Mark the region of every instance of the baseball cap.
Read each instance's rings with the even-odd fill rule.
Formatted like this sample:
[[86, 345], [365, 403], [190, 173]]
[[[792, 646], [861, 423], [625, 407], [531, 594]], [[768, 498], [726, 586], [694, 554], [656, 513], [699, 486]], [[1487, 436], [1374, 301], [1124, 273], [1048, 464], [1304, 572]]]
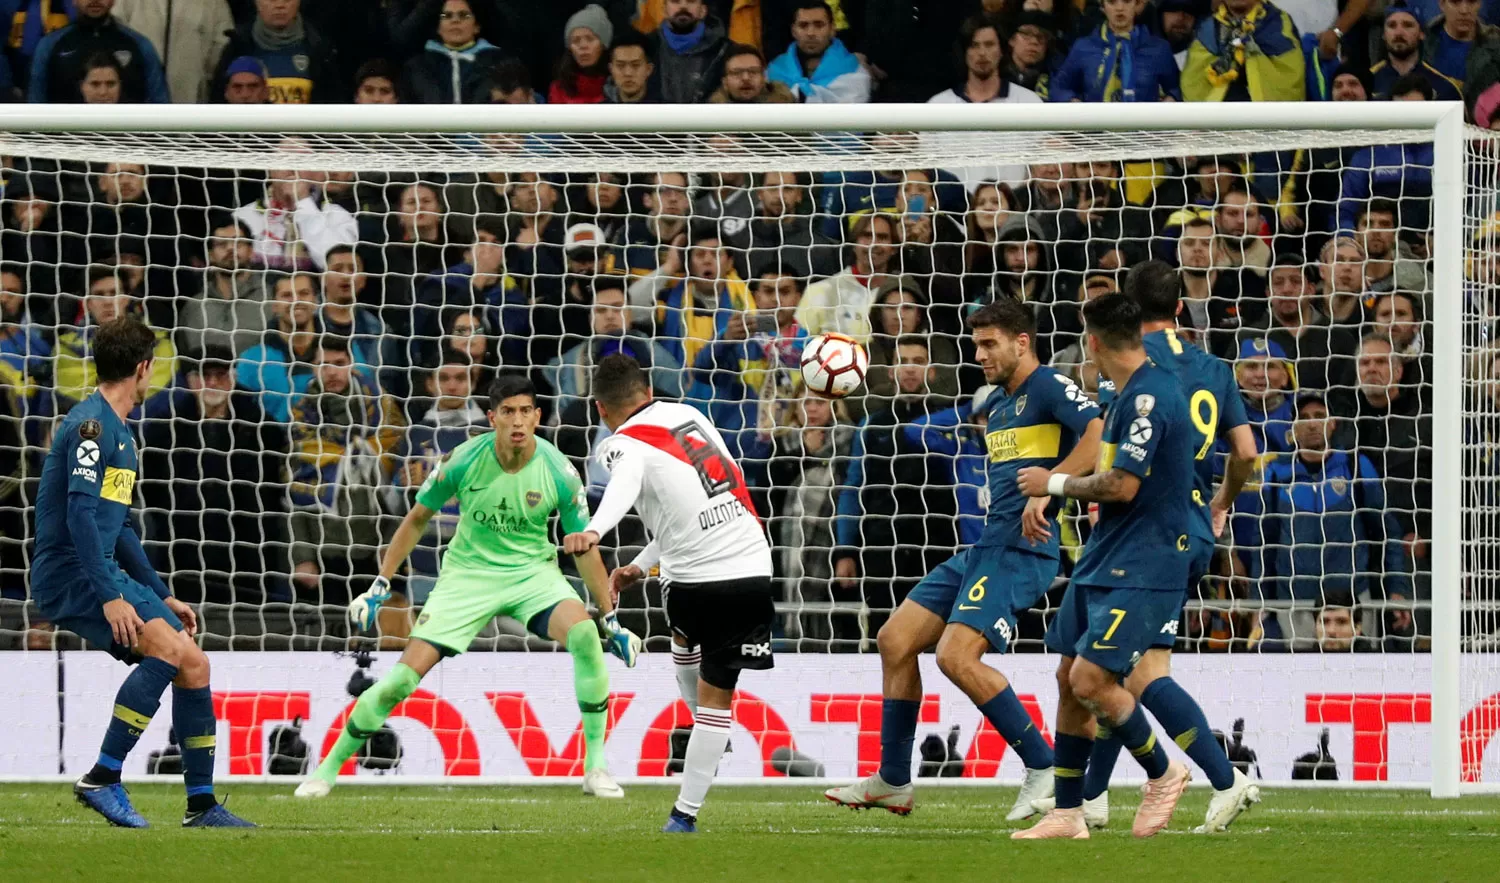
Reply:
[[568, 228], [565, 233], [564, 246], [566, 251], [588, 248], [598, 248], [607, 245], [606, 237], [602, 228], [595, 224], [589, 223], [579, 223]]

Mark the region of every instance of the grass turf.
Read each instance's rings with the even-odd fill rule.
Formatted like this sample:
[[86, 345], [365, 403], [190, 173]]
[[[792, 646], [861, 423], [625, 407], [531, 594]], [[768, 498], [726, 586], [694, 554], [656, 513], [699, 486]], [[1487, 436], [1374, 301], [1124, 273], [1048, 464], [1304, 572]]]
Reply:
[[1495, 880], [1500, 844], [1500, 797], [1437, 802], [1415, 792], [1274, 791], [1226, 836], [1191, 835], [1207, 804], [1206, 790], [1190, 790], [1169, 831], [1151, 841], [1133, 841], [1128, 831], [1138, 794], [1130, 788], [1112, 791], [1112, 826], [1086, 842], [1011, 843], [1004, 818], [1015, 792], [1004, 788], [923, 788], [916, 812], [904, 819], [879, 811], [855, 812], [826, 803], [816, 788], [720, 787], [711, 792], [696, 837], [659, 834], [676, 790], [636, 786], [619, 802], [585, 798], [573, 787], [344, 787], [323, 801], [294, 801], [287, 786], [225, 785], [233, 810], [264, 826], [256, 831], [185, 831], [177, 827], [183, 805], [179, 786], [138, 785], [131, 788], [137, 807], [158, 826], [145, 832], [114, 829], [73, 801], [68, 785], [0, 785], [0, 877], [8, 881], [126, 877], [153, 881], [379, 880], [499, 877], [510, 880], [883, 880], [1036, 879], [1129, 881], [1212, 877], [1263, 880]]

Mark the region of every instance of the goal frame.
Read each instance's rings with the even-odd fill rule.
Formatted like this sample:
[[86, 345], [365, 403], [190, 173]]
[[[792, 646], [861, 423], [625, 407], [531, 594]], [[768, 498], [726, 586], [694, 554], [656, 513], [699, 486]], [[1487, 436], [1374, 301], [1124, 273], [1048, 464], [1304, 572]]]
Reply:
[[1373, 129], [1430, 132], [1435, 147], [1432, 172], [1433, 362], [1432, 660], [1431, 797], [1448, 799], [1460, 795], [1462, 477], [1463, 399], [1463, 247], [1466, 139], [1463, 106], [1460, 102], [1192, 103], [1167, 102], [1146, 104], [1027, 104], [643, 105], [278, 105], [0, 105], [0, 132], [72, 135], [119, 133], [258, 133], [262, 134], [375, 133], [586, 133], [657, 134], [668, 133], [1015, 132], [1048, 133], [1297, 130], [1347, 131]]

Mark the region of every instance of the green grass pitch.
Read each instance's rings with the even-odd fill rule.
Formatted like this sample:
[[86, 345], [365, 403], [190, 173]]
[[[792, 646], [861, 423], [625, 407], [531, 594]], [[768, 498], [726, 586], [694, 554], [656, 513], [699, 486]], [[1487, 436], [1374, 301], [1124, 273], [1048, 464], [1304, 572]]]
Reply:
[[653, 881], [758, 880], [1128, 881], [1259, 880], [1487, 880], [1500, 879], [1500, 797], [1476, 797], [1440, 802], [1413, 792], [1267, 790], [1264, 800], [1226, 836], [1207, 837], [1190, 834], [1206, 808], [1207, 791], [1191, 790], [1169, 831], [1150, 841], [1133, 841], [1128, 832], [1138, 794], [1132, 788], [1112, 791], [1112, 827], [1087, 842], [1011, 843], [1003, 817], [1015, 793], [1005, 788], [927, 788], [919, 791], [917, 811], [905, 819], [880, 811], [855, 812], [827, 804], [815, 787], [720, 787], [711, 792], [696, 837], [658, 834], [676, 791], [666, 787], [633, 787], [621, 802], [585, 798], [573, 787], [344, 787], [322, 802], [294, 801], [287, 786], [221, 785], [234, 810], [264, 826], [256, 831], [185, 831], [180, 828], [181, 786], [137, 785], [131, 789], [138, 807], [157, 827], [148, 831], [115, 830], [74, 802], [68, 785], [0, 785], [0, 880], [236, 881], [563, 880]]

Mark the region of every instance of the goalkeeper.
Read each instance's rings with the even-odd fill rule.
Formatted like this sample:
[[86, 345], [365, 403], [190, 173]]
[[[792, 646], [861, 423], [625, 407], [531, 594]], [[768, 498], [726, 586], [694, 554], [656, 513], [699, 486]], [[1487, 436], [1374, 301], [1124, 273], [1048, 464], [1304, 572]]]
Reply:
[[[581, 532], [590, 518], [582, 483], [575, 469], [554, 446], [534, 436], [540, 417], [534, 388], [524, 377], [502, 376], [491, 386], [489, 419], [494, 429], [457, 447], [417, 491], [416, 502], [387, 547], [376, 582], [349, 605], [350, 617], [362, 628], [369, 628], [391, 593], [390, 580], [418, 542], [432, 516], [455, 496], [459, 502], [461, 521], [443, 559], [438, 580], [398, 664], [360, 696], [332, 751], [296, 792], [296, 797], [326, 797], [343, 766], [441, 659], [461, 653], [496, 615], [510, 615], [534, 633], [564, 644], [573, 658], [575, 687], [585, 735], [584, 793], [609, 799], [624, 796], [604, 765], [608, 680], [598, 630], [559, 568], [548, 522], [556, 510], [566, 533]], [[604, 614], [609, 651], [633, 667], [641, 639], [618, 625], [608, 589], [607, 573], [597, 550], [575, 556], [579, 573]]]

